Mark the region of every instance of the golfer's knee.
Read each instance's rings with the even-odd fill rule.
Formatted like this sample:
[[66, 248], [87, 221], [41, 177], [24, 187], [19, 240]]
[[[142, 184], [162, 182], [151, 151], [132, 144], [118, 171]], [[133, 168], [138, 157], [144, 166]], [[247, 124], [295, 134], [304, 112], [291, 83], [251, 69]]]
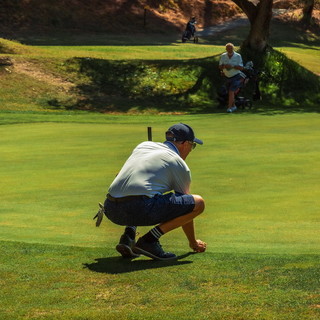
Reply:
[[205, 207], [205, 203], [204, 200], [201, 196], [197, 195], [193, 195], [195, 202], [194, 212], [198, 213], [196, 214], [200, 214], [204, 211]]

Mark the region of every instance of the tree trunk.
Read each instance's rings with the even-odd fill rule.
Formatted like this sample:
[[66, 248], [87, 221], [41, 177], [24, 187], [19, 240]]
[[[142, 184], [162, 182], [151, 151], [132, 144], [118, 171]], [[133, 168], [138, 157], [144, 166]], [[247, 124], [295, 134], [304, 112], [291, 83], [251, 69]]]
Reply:
[[246, 40], [244, 41], [243, 46], [254, 50], [260, 52], [264, 51], [268, 45], [271, 17], [272, 19], [272, 14], [273, 0], [260, 0], [256, 5], [252, 2], [248, 0], [231, 0], [236, 4], [242, 9], [247, 16], [250, 22], [251, 28], [248, 36]]
[[315, 3], [315, 0], [304, 0], [303, 3], [303, 7], [302, 11], [303, 15], [301, 21], [306, 28], [307, 28], [310, 26], [312, 18], [313, 11]]

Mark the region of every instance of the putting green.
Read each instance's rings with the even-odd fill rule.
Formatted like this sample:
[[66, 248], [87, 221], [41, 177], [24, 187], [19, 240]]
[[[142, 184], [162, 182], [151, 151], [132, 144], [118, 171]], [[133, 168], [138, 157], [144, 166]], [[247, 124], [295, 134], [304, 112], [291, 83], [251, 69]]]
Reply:
[[[320, 120], [318, 114], [300, 114], [265, 116], [257, 115], [236, 114], [231, 115], [173, 116], [170, 120], [157, 117], [152, 118], [153, 136], [155, 141], [162, 141], [164, 131], [171, 125], [180, 121], [190, 124], [205, 143], [194, 150], [187, 160], [193, 175], [192, 192], [200, 194], [206, 199], [206, 211], [196, 222], [198, 237], [209, 243], [209, 250], [218, 252], [291, 253], [318, 253], [320, 248], [319, 232], [319, 162], [320, 158], [319, 133]], [[123, 228], [111, 224], [105, 218], [100, 228], [96, 228], [92, 219], [97, 210], [99, 201], [103, 201], [109, 184], [135, 145], [147, 138], [146, 128], [150, 123], [150, 117], [131, 123], [108, 122], [107, 116], [101, 116], [100, 123], [31, 123], [0, 126], [1, 160], [0, 205], [0, 240], [96, 247], [114, 246]], [[185, 238], [180, 230], [176, 230], [162, 239], [172, 245], [172, 238], [178, 250], [187, 249]]]

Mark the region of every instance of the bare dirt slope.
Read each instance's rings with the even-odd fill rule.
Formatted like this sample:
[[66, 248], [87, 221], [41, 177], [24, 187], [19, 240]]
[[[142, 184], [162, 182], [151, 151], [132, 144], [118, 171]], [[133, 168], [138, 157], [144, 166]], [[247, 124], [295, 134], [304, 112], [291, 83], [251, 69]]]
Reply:
[[76, 86], [72, 83], [47, 71], [48, 70], [42, 70], [35, 64], [29, 61], [11, 59], [12, 65], [12, 71], [23, 74], [53, 86], [59, 87], [59, 89], [63, 91], [68, 92], [73, 88]]
[[[0, 0], [0, 36], [14, 38], [17, 33], [44, 33], [65, 30], [83, 32], [103, 32], [116, 34], [121, 33], [138, 33], [142, 32], [157, 33], [167, 33], [180, 32], [184, 29], [187, 22], [192, 16], [196, 16], [200, 29], [216, 25], [224, 21], [229, 20], [242, 13], [239, 7], [232, 0], [112, 0], [40, 0], [21, 0], [17, 1], [7, 0]], [[274, 8], [288, 9], [287, 18], [297, 19], [302, 10], [300, 0], [274, 0]], [[319, 12], [315, 10], [315, 15]]]
[[205, 27], [214, 25], [224, 20], [235, 16], [240, 13], [240, 9], [230, 0], [209, 0], [205, 1], [197, 0], [181, 0], [177, 1], [169, 0], [68, 0], [22, 0], [18, 1], [6, 0], [1, 0], [0, 5], [0, 32], [14, 35], [15, 33], [32, 31], [43, 32], [57, 30], [71, 30], [120, 33], [133, 32], [164, 32], [181, 31], [191, 16], [196, 16], [200, 27]]

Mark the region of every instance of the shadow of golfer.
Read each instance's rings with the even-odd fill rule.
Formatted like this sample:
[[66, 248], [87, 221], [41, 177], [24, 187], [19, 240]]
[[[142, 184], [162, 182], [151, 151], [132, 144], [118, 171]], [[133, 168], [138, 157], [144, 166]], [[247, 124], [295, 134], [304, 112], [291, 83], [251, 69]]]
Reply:
[[189, 264], [193, 261], [178, 261], [195, 253], [191, 252], [178, 256], [176, 260], [161, 261], [151, 260], [142, 260], [138, 259], [134, 260], [129, 259], [125, 259], [121, 257], [117, 257], [99, 258], [95, 259], [96, 262], [88, 264], [89, 263], [84, 263], [83, 266], [94, 272], [113, 274], [127, 273], [142, 270], [160, 268], [177, 265]]

